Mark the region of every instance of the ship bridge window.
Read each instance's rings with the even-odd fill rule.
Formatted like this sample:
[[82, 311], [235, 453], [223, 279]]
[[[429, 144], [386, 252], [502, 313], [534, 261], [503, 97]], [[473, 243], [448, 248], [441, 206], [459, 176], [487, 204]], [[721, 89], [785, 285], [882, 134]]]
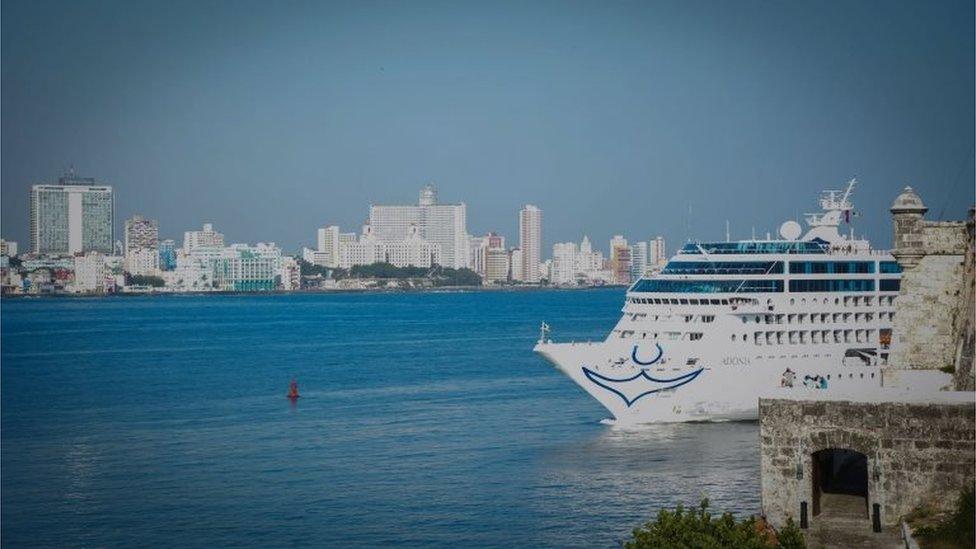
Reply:
[[784, 271], [783, 262], [779, 261], [753, 262], [729, 262], [725, 261], [715, 262], [685, 261], [670, 261], [662, 271], [662, 274], [679, 274], [683, 275], [712, 274], [724, 275], [729, 274], [744, 275], [782, 274]]
[[880, 291], [900, 291], [900, 280], [896, 279], [881, 279], [880, 282]]
[[702, 253], [709, 254], [826, 254], [829, 246], [824, 240], [814, 240], [812, 241], [757, 241], [723, 242], [688, 243], [680, 250], [679, 254], [701, 255]]
[[[734, 293], [783, 292], [784, 285], [783, 280], [675, 280], [649, 279], [642, 279], [632, 288], [633, 292], [670, 293]], [[682, 304], [686, 304], [688, 300], [684, 299]], [[727, 304], [725, 299], [722, 304]]]
[[790, 262], [789, 269], [790, 273], [795, 274], [870, 274], [875, 272], [875, 263], [872, 261], [797, 261], [795, 262]]
[[880, 267], [879, 271], [883, 274], [898, 274], [903, 271], [896, 261], [880, 261]]
[[874, 291], [875, 285], [874, 280], [836, 279], [827, 279], [825, 280], [790, 280], [789, 285], [790, 292], [861, 292]]

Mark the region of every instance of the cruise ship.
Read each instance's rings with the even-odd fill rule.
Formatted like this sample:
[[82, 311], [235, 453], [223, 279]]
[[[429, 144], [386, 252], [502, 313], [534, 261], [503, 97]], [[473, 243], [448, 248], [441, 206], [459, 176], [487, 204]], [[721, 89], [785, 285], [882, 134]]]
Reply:
[[796, 221], [783, 222], [777, 239], [687, 243], [657, 273], [640, 278], [629, 287], [620, 320], [603, 342], [553, 342], [545, 322], [535, 350], [610, 411], [616, 424], [756, 419], [759, 396], [778, 390], [832, 391], [856, 394], [879, 387], [882, 367], [888, 363], [895, 303], [902, 271], [890, 252], [873, 250], [867, 240], [856, 239], [848, 228], [853, 211], [852, 194], [856, 181], [852, 179], [844, 190], [824, 191], [819, 200], [821, 211], [805, 215], [807, 231]]

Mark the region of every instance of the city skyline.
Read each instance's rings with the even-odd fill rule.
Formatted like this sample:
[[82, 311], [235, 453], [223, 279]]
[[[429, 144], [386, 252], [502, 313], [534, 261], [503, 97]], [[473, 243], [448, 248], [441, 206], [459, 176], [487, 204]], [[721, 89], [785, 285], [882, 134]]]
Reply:
[[[265, 6], [167, 4], [150, 13], [121, 3], [6, 4], [3, 24], [2, 235], [27, 243], [28, 187], [57, 177], [70, 164], [114, 188], [117, 198], [116, 224], [136, 213], [161, 221], [162, 237], [178, 238], [172, 230], [212, 221], [236, 241], [274, 240], [290, 251], [309, 244], [308, 226], [361, 224], [360, 203], [406, 203], [422, 183], [435, 181], [448, 201], [465, 201], [472, 209], [468, 222], [471, 235], [496, 230], [512, 237], [518, 228], [510, 213], [529, 202], [548, 211], [542, 248], [584, 235], [603, 243], [614, 234], [662, 234], [667, 240], [722, 239], [729, 218], [733, 237], [765, 236], [825, 188], [836, 188], [857, 175], [858, 229], [883, 248], [891, 243], [886, 198], [908, 184], [933, 197], [932, 218], [959, 218], [972, 200], [969, 183], [973, 180], [973, 49], [971, 3], [854, 5], [839, 9], [742, 3], [699, 12], [678, 4], [590, 6], [584, 3], [493, 6], [440, 5], [431, 11], [412, 6], [318, 4], [277, 11]], [[99, 38], [75, 48], [45, 39], [80, 25]]]

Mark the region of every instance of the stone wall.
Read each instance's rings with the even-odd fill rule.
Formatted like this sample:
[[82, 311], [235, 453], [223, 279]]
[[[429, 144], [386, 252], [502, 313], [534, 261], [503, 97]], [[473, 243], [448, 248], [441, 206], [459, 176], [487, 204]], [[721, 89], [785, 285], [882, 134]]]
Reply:
[[976, 354], [976, 257], [974, 253], [976, 245], [976, 211], [970, 208], [967, 226], [968, 237], [967, 248], [964, 264], [963, 273], [964, 280], [960, 298], [962, 305], [961, 314], [957, 315], [953, 328], [953, 337], [956, 343], [954, 387], [960, 391], [973, 391], [976, 387], [976, 370], [974, 370], [974, 354]]
[[[938, 509], [948, 509], [954, 504], [961, 488], [973, 484], [976, 465], [976, 406], [973, 402], [954, 403], [807, 401], [776, 399], [760, 399], [761, 479], [763, 513], [774, 526], [782, 528], [788, 516], [799, 522], [800, 502], [813, 502], [813, 452], [832, 448], [856, 450], [868, 457], [868, 505], [880, 504], [882, 525], [891, 525], [920, 505], [926, 504]], [[808, 511], [811, 524], [819, 520]]]
[[[958, 354], [958, 320], [970, 312], [962, 298], [972, 277], [971, 269], [968, 274], [964, 262], [967, 252], [971, 253], [972, 248], [966, 222], [932, 222], [920, 220], [913, 224], [896, 225], [896, 244], [904, 242], [921, 243], [920, 247], [913, 244], [910, 260], [898, 259], [904, 269], [899, 295], [896, 302], [891, 363], [894, 368], [919, 369], [938, 369], [953, 366]], [[908, 226], [913, 234], [900, 234]]]

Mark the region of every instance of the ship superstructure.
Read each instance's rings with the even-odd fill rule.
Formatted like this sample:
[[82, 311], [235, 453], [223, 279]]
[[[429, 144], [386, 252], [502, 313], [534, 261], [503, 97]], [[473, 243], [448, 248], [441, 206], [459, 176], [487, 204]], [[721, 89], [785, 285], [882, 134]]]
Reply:
[[844, 191], [825, 191], [820, 198], [821, 212], [806, 214], [807, 232], [794, 220], [782, 224], [779, 239], [687, 243], [660, 272], [637, 280], [627, 291], [621, 319], [602, 343], [553, 343], [545, 325], [536, 350], [609, 410], [620, 423], [722, 419], [749, 419], [757, 417], [758, 397], [773, 388], [790, 387], [853, 393], [880, 385], [880, 368], [888, 362], [895, 299], [900, 286], [901, 270], [889, 252], [872, 250], [868, 241], [842, 235], [838, 229], [852, 217], [853, 179]]

